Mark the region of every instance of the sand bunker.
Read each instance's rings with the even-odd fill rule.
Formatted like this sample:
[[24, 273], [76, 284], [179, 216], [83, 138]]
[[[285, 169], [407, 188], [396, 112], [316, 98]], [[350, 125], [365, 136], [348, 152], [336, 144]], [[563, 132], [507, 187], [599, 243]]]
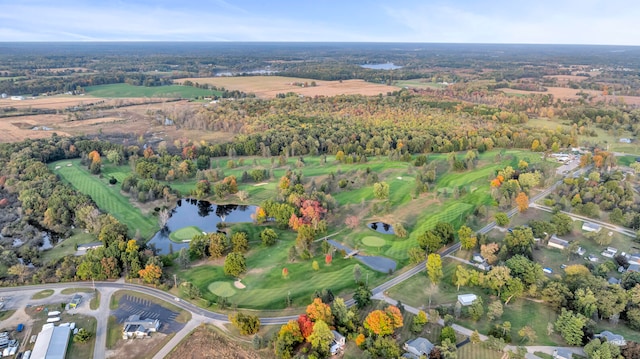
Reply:
[[242, 282], [238, 280], [234, 282], [234, 286], [239, 289], [244, 289], [247, 287], [242, 283], [240, 283]]

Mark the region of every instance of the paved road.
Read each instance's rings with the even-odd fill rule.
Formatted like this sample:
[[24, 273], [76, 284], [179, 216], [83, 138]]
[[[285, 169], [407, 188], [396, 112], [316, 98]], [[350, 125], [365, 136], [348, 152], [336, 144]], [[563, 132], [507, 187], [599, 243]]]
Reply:
[[[45, 289], [58, 289], [72, 287], [94, 287], [102, 292], [102, 296], [100, 306], [96, 315], [98, 323], [94, 353], [94, 358], [105, 358], [106, 338], [106, 331], [109, 312], [110, 296], [117, 290], [124, 289], [146, 294], [159, 298], [172, 303], [182, 309], [190, 312], [199, 319], [191, 321], [186, 327], [195, 327], [199, 321], [210, 321], [218, 324], [229, 323], [227, 316], [219, 313], [209, 311], [182, 300], [177, 300], [172, 294], [153, 288], [119, 281], [117, 282], [79, 282], [57, 283], [16, 287], [6, 287], [0, 288], [0, 293], [11, 294], [30, 292]], [[396, 285], [410, 278], [425, 269], [426, 260], [418, 264], [386, 282], [372, 289], [373, 296], [384, 296], [384, 292]], [[274, 325], [283, 324], [291, 320], [297, 319], [296, 315], [290, 316], [260, 318], [262, 325]], [[534, 203], [550, 194], [562, 181], [559, 181], [531, 198], [529, 203]], [[442, 256], [449, 255], [460, 248], [460, 242], [443, 249], [438, 253]], [[496, 226], [496, 222], [491, 222], [477, 232], [485, 235]], [[515, 207], [506, 214], [511, 217], [518, 213]], [[349, 306], [355, 305], [355, 301], [351, 299], [345, 302]], [[588, 169], [575, 171], [574, 176], [579, 175]], [[169, 350], [173, 347], [167, 346], [162, 350]], [[174, 338], [179, 338], [178, 334]]]
[[[578, 220], [595, 223], [600, 225], [600, 226], [630, 237], [636, 238], [636, 232], [627, 228], [623, 227], [617, 225], [602, 221], [593, 219], [585, 216], [579, 215], [569, 212], [564, 211], [560, 211], [560, 213], [566, 214], [574, 220]], [[550, 207], [534, 203], [530, 206], [551, 213], [555, 211]]]

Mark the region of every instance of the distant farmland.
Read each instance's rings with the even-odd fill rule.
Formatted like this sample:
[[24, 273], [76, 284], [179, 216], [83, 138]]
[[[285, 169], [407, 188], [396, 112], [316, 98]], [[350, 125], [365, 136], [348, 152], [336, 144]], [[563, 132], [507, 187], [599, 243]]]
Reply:
[[221, 95], [220, 91], [214, 91], [187, 86], [174, 85], [149, 87], [141, 86], [135, 86], [127, 84], [109, 84], [105, 85], [90, 86], [85, 89], [86, 93], [96, 97], [107, 98], [128, 98], [145, 97], [168, 98], [195, 98], [201, 96], [206, 96]]
[[[195, 83], [215, 85], [217, 88], [223, 87], [228, 90], [238, 90], [247, 93], [252, 93], [261, 98], [275, 98], [277, 94], [293, 92], [305, 96], [329, 96], [355, 94], [359, 94], [369, 96], [373, 96], [390, 92], [397, 91], [398, 87], [367, 82], [362, 80], [328, 81], [315, 80], [311, 79], [277, 76], [242, 76], [240, 77], [186, 78], [174, 80], [175, 83], [181, 83], [188, 80]], [[315, 82], [316, 86], [311, 86], [312, 82]], [[301, 86], [296, 84], [306, 84], [306, 86]]]

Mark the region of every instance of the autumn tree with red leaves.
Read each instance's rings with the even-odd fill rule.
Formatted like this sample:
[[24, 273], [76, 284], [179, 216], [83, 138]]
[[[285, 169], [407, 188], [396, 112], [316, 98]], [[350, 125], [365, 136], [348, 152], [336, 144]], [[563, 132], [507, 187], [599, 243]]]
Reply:
[[300, 314], [297, 321], [300, 328], [300, 331], [303, 337], [306, 339], [310, 336], [313, 330], [313, 323], [309, 317], [305, 314]]

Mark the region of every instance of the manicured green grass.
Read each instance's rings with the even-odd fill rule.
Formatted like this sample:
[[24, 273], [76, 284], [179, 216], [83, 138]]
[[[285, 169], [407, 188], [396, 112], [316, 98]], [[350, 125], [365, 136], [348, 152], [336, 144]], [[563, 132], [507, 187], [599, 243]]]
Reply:
[[143, 86], [135, 86], [127, 84], [110, 84], [106, 85], [89, 86], [85, 88], [85, 92], [90, 95], [98, 97], [113, 98], [148, 97], [171, 98], [193, 98], [201, 96], [206, 97], [215, 95], [219, 96], [222, 92], [196, 88], [197, 87], [175, 85], [147, 87]]
[[97, 239], [94, 235], [89, 233], [85, 233], [79, 230], [75, 230], [74, 234], [70, 237], [64, 240], [59, 242], [54, 248], [42, 252], [42, 259], [45, 261], [54, 261], [58, 259], [75, 253], [77, 245], [84, 244], [97, 241]]
[[236, 292], [232, 283], [220, 281], [216, 281], [209, 284], [207, 288], [212, 293], [220, 297], [229, 297], [233, 296]]
[[169, 236], [170, 239], [175, 242], [181, 242], [190, 240], [196, 235], [202, 234], [204, 232], [196, 226], [187, 226], [172, 232]]
[[54, 291], [55, 290], [49, 289], [45, 289], [34, 294], [31, 299], [43, 299], [53, 295]]
[[[271, 247], [264, 247], [256, 241], [252, 241], [252, 250], [246, 255], [248, 272], [242, 275], [242, 283], [247, 287], [241, 290], [233, 288], [236, 293], [228, 298], [230, 304], [235, 304], [240, 307], [252, 309], [285, 309], [286, 299], [289, 293], [294, 306], [307, 305], [312, 294], [323, 289], [331, 289], [334, 295], [350, 293], [354, 284], [353, 267], [356, 263], [360, 264], [363, 281], [367, 276], [371, 287], [385, 278], [385, 274], [375, 272], [354, 259], [344, 259], [338, 255], [334, 255], [332, 264], [328, 266], [324, 264], [324, 256], [319, 255], [310, 260], [304, 261], [297, 260], [293, 263], [287, 262], [288, 250], [294, 243], [294, 233], [278, 231], [279, 239], [278, 243]], [[232, 285], [233, 278], [224, 275], [221, 265], [200, 265], [178, 273], [182, 281], [189, 281], [199, 288], [203, 298], [216, 303], [217, 297], [209, 291], [209, 284], [216, 282], [222, 282]], [[255, 230], [249, 233], [249, 238], [253, 240], [262, 228], [254, 226]], [[321, 268], [315, 272], [312, 267], [312, 260], [317, 260]], [[290, 271], [287, 279], [282, 278], [282, 270], [285, 266]], [[237, 228], [248, 228], [247, 224]]]
[[[49, 164], [49, 168], [55, 173], [59, 175], [64, 181], [68, 182], [79, 191], [88, 195], [93, 199], [101, 210], [111, 214], [123, 223], [127, 225], [132, 233], [139, 229], [140, 235], [144, 238], [150, 238], [157, 231], [158, 227], [157, 220], [153, 217], [144, 215], [139, 209], [131, 204], [128, 198], [121, 193], [120, 188], [120, 183], [113, 185], [108, 184], [108, 176], [100, 177], [89, 173], [87, 169], [80, 165], [80, 160], [64, 160]], [[56, 170], [57, 165], [61, 167]], [[67, 166], [70, 162], [72, 166]]]
[[362, 243], [365, 245], [372, 247], [381, 247], [385, 245], [386, 244], [385, 240], [379, 237], [375, 236], [367, 236], [363, 238], [362, 239]]
[[70, 295], [68, 294], [83, 293], [89, 293], [94, 292], [94, 290], [90, 288], [66, 288], [61, 291], [61, 294]]

